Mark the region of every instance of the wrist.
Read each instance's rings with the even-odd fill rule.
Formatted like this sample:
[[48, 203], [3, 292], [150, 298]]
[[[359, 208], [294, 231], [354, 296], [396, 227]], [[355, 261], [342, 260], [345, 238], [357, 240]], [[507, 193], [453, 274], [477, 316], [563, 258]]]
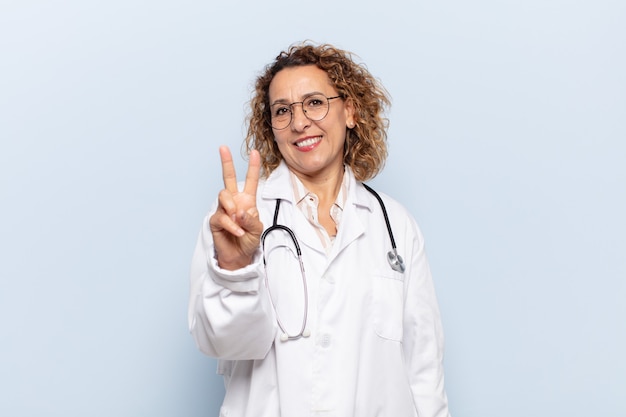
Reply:
[[225, 256], [220, 256], [216, 251], [214, 255], [218, 266], [222, 269], [232, 271], [244, 268], [253, 263], [253, 256], [244, 256], [234, 257], [230, 259]]

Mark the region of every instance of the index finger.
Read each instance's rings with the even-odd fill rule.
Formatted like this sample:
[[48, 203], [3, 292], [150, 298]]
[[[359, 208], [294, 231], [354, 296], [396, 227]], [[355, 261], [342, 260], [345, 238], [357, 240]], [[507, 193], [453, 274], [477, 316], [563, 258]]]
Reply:
[[249, 157], [249, 161], [244, 188], [244, 192], [255, 197], [258, 185], [261, 165], [260, 160], [260, 153], [256, 150], [251, 150]]
[[224, 186], [226, 190], [232, 193], [237, 193], [238, 191], [236, 175], [235, 167], [233, 161], [232, 156], [228, 147], [226, 146], [221, 146], [219, 149], [222, 167], [222, 171]]

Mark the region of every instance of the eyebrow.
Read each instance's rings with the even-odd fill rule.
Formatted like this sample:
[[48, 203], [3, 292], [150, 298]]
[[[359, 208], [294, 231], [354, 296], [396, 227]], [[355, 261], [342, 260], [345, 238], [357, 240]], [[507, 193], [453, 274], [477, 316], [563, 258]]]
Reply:
[[[315, 95], [322, 95], [326, 97], [326, 94], [322, 92], [318, 91], [312, 91], [314, 92], [310, 92], [303, 95], [300, 101], [296, 101], [296, 104], [297, 103], [304, 100], [309, 97]], [[273, 106], [277, 104], [291, 104], [294, 102], [290, 102], [286, 99], [282, 98], [283, 99], [278, 99], [271, 103], [270, 102], [270, 106]]]

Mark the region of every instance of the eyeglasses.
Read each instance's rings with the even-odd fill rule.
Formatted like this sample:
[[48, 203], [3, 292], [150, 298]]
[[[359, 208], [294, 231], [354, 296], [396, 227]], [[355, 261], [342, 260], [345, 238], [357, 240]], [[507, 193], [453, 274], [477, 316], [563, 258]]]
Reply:
[[293, 106], [297, 104], [301, 104], [304, 115], [311, 121], [319, 121], [325, 118], [329, 112], [330, 100], [343, 97], [341, 96], [327, 97], [321, 94], [314, 94], [299, 102], [294, 102], [290, 104], [282, 103], [276, 103], [270, 106], [270, 117], [269, 122], [272, 128], [279, 130], [285, 129], [290, 125], [293, 118]]

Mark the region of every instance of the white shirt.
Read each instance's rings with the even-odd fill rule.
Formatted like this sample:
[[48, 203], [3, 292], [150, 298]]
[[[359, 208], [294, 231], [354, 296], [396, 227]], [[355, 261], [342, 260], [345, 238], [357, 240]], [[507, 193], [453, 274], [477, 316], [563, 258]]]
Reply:
[[[319, 197], [315, 194], [309, 191], [298, 177], [292, 172], [290, 172], [290, 177], [293, 188], [294, 198], [297, 207], [306, 217], [315, 229], [327, 254], [330, 253], [335, 236], [330, 236], [325, 229], [319, 222], [318, 214], [319, 204]], [[349, 186], [349, 175], [344, 175], [337, 195], [335, 201], [331, 207], [329, 214], [338, 229], [341, 220]]]
[[257, 189], [257, 207], [265, 227], [271, 226], [277, 199], [282, 199], [277, 223], [291, 227], [299, 240], [308, 284], [308, 326], [312, 336], [282, 343], [276, 320], [277, 312], [289, 333], [297, 333], [301, 325], [304, 306], [301, 276], [285, 232], [269, 234], [265, 243], [268, 281], [276, 311], [270, 301], [265, 281], [266, 274], [260, 249], [251, 265], [236, 271], [221, 270], [216, 261], [207, 216], [202, 227], [192, 262], [189, 319], [190, 330], [201, 351], [220, 360], [218, 371], [225, 376], [226, 394], [220, 415], [232, 417], [303, 417], [314, 416], [337, 417], [357, 416], [362, 417], [449, 417], [443, 377], [443, 338], [438, 307], [421, 234], [414, 220], [401, 205], [383, 194], [398, 250], [407, 265], [404, 273], [393, 271], [387, 261], [389, 238], [382, 211], [377, 201], [354, 177], [350, 169], [346, 168], [349, 183], [348, 194], [337, 236], [328, 255], [314, 229], [295, 204], [287, 167], [283, 162]]

